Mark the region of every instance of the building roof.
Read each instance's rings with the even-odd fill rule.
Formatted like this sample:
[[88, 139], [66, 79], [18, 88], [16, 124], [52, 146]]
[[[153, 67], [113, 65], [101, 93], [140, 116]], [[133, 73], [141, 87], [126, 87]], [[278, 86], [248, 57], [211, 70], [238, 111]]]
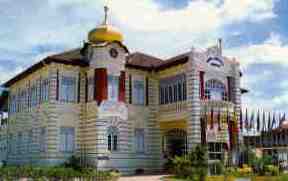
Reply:
[[[81, 48], [77, 48], [65, 52], [49, 56], [33, 65], [14, 77], [3, 84], [4, 87], [8, 87], [10, 86], [19, 80], [23, 79], [23, 78], [41, 68], [45, 65], [52, 63], [52, 62], [57, 63], [80, 66], [83, 67], [89, 66], [89, 64], [81, 53]], [[149, 71], [154, 70], [158, 71], [176, 65], [185, 63], [188, 61], [189, 57], [188, 53], [186, 53], [164, 60], [153, 56], [138, 52], [134, 52], [136, 53], [128, 54], [126, 62], [126, 67], [129, 67], [139, 69], [147, 70]], [[102, 45], [105, 46], [107, 45]]]
[[59, 63], [73, 65], [82, 66], [82, 67], [90, 65], [86, 62], [80, 53], [80, 49], [73, 49], [73, 50], [50, 56], [49, 56], [33, 65], [28, 68], [14, 77], [3, 84], [4, 87], [8, 87], [15, 83], [16, 82], [22, 79], [28, 75], [43, 67], [45, 65], [49, 64], [53, 62], [55, 63]]
[[164, 60], [153, 56], [138, 52], [136, 52], [131, 54], [127, 57], [126, 66], [129, 67], [144, 69], [149, 70], [154, 70], [159, 71], [169, 67], [174, 66], [180, 64], [186, 63], [188, 61], [189, 57], [189, 53], [185, 53], [168, 59]]
[[166, 68], [170, 68], [169, 67], [177, 65], [186, 63], [189, 59], [189, 52], [185, 53], [184, 53], [168, 59], [164, 61], [159, 65], [156, 68], [157, 71], [162, 70]]
[[138, 52], [134, 52], [136, 53], [133, 53], [128, 56], [127, 55], [126, 65], [127, 67], [138, 68], [142, 69], [151, 70], [163, 63], [163, 60], [160, 59], [153, 56]]

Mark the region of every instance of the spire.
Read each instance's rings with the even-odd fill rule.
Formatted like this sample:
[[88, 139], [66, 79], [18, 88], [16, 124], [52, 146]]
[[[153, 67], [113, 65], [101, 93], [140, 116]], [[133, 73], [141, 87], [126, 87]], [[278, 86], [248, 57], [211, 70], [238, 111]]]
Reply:
[[104, 8], [104, 14], [105, 12], [104, 20], [103, 24], [106, 25], [108, 24], [108, 13], [109, 9], [107, 5], [105, 5]]
[[222, 38], [219, 38], [218, 41], [217, 45], [220, 56], [222, 56]]

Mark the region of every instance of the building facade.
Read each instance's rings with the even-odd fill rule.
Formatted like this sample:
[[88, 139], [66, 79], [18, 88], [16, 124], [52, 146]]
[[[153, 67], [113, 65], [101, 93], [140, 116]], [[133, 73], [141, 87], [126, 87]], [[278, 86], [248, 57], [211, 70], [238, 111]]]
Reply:
[[[223, 159], [227, 156], [227, 148], [229, 144], [229, 133], [228, 125], [225, 121], [216, 123], [213, 119], [223, 115], [234, 117], [237, 123], [241, 107], [241, 91], [240, 84], [241, 74], [238, 61], [222, 56], [222, 48], [221, 41], [215, 46], [202, 51], [194, 49], [186, 53], [165, 60], [141, 53], [130, 53], [128, 49], [123, 42], [123, 35], [114, 27], [107, 23], [107, 7], [104, 23], [89, 32], [87, 42], [80, 48], [55, 55], [49, 56], [8, 81], [3, 85], [9, 90], [8, 105], [8, 124], [2, 128], [0, 138], [5, 140], [6, 149], [0, 149], [2, 158], [9, 164], [18, 164], [53, 165], [60, 164], [72, 155], [79, 155], [82, 163], [92, 165], [104, 170], [115, 169], [125, 172], [133, 172], [137, 169], [152, 170], [160, 170], [167, 157], [185, 153], [205, 140], [209, 146], [210, 162]], [[237, 134], [237, 140], [241, 142], [241, 135]]]

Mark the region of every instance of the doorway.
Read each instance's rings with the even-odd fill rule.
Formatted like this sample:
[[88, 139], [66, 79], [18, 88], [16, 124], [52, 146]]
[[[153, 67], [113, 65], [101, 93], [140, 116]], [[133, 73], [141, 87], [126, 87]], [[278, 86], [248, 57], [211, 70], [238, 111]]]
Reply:
[[185, 130], [183, 129], [172, 129], [166, 132], [166, 147], [169, 157], [172, 157], [179, 156], [183, 155], [187, 153], [187, 134]]

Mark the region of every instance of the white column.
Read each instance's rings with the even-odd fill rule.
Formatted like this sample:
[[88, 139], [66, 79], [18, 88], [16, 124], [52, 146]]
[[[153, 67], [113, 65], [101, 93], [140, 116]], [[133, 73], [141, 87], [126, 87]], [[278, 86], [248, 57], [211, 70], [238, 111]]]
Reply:
[[[191, 68], [187, 71], [186, 75], [187, 87], [187, 109], [189, 114], [187, 131], [188, 145], [188, 149], [192, 148], [196, 145], [201, 143], [201, 130], [200, 113], [201, 109], [199, 88], [200, 84], [199, 71], [195, 68], [197, 67], [194, 63], [190, 62], [192, 63]], [[191, 60], [189, 61], [193, 61], [195, 60]]]

